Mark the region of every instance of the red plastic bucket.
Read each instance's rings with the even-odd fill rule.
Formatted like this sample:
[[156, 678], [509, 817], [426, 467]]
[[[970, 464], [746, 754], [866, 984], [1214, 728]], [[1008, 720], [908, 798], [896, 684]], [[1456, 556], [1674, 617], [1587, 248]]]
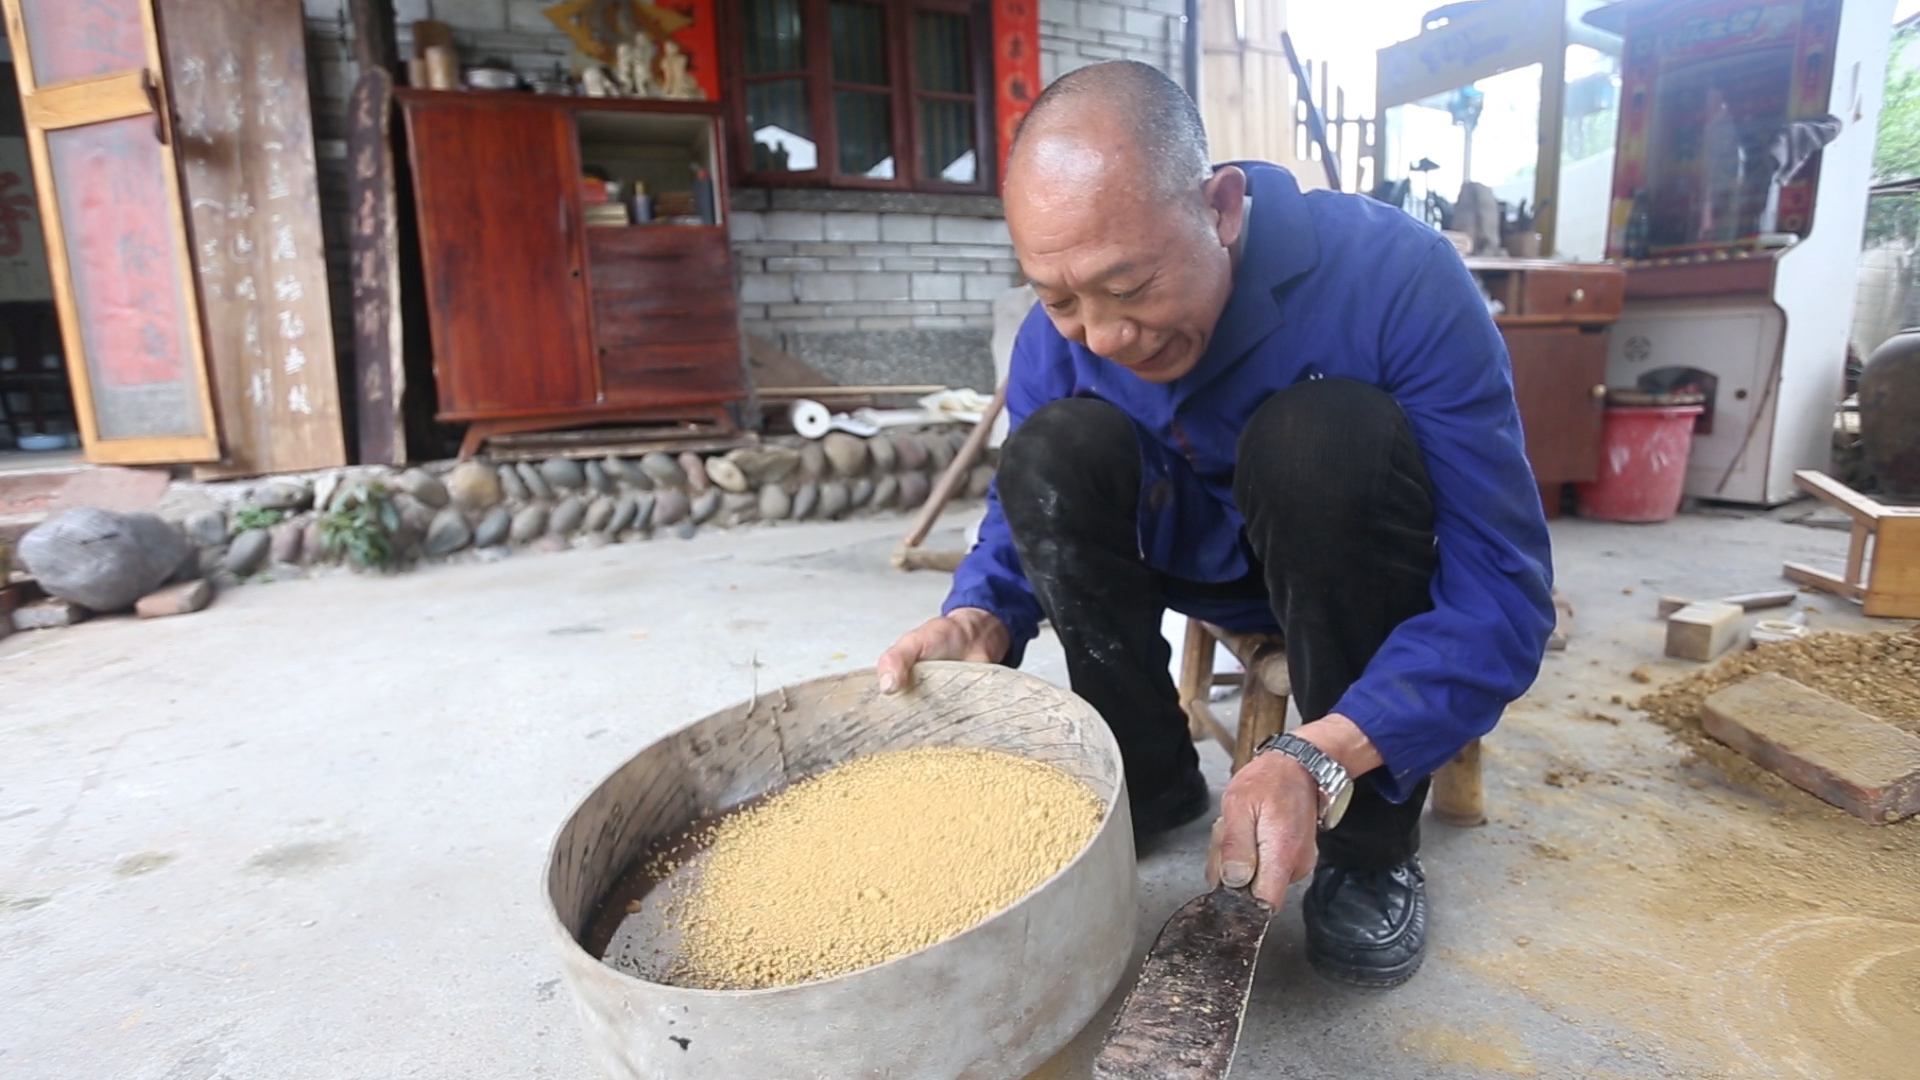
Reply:
[[1704, 410], [1700, 405], [1608, 408], [1604, 411], [1599, 479], [1576, 485], [1579, 513], [1584, 517], [1620, 522], [1644, 523], [1665, 521], [1674, 516], [1679, 507], [1686, 474], [1695, 418]]

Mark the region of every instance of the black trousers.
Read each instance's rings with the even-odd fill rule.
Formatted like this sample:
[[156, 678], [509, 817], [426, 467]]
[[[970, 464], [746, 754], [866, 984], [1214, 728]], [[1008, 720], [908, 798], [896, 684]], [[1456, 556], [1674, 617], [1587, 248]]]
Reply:
[[[1133, 798], [1151, 798], [1198, 762], [1169, 668], [1172, 653], [1160, 627], [1171, 597], [1265, 598], [1284, 631], [1295, 698], [1305, 720], [1328, 714], [1398, 624], [1431, 608], [1430, 583], [1437, 563], [1431, 490], [1421, 453], [1399, 406], [1386, 392], [1354, 380], [1320, 379], [1278, 391], [1257, 409], [1238, 440], [1233, 490], [1255, 569], [1238, 583], [1206, 584], [1178, 580], [1144, 565], [1138, 546], [1136, 522], [1143, 473], [1133, 423], [1116, 407], [1096, 399], [1061, 399], [1034, 411], [1008, 439], [998, 473], [999, 495], [1026, 575], [1063, 645], [1073, 689], [1102, 713], [1120, 745]], [[1386, 801], [1367, 777], [1360, 777], [1344, 821], [1319, 839], [1322, 862], [1347, 867], [1384, 869], [1416, 852], [1426, 781], [1402, 804]]]

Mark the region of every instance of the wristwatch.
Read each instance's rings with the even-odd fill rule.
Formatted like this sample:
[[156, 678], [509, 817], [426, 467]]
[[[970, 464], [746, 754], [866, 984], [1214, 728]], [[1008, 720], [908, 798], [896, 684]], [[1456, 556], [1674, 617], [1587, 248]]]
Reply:
[[1255, 749], [1255, 756], [1271, 751], [1280, 753], [1293, 759], [1303, 766], [1320, 789], [1319, 830], [1324, 832], [1336, 826], [1346, 811], [1352, 795], [1352, 780], [1346, 769], [1312, 743], [1292, 733], [1280, 733], [1267, 738]]

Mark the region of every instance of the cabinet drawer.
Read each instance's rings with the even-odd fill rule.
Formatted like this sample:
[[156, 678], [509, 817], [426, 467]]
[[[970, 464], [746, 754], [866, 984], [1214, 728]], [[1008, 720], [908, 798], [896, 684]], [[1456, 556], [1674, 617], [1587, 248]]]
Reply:
[[742, 372], [737, 337], [718, 342], [680, 343], [656, 343], [603, 348], [600, 355], [602, 391], [608, 404], [730, 400], [741, 396]]
[[1624, 298], [1624, 274], [1617, 270], [1590, 270], [1526, 270], [1516, 290], [1519, 310], [1512, 313], [1533, 317], [1552, 317], [1573, 320], [1591, 319], [1595, 320], [1616, 318], [1622, 309]]

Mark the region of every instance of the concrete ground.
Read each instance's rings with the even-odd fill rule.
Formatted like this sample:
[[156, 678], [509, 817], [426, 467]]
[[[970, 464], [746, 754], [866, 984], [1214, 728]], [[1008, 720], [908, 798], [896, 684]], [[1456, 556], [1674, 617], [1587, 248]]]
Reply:
[[[576, 799], [654, 737], [761, 689], [863, 665], [940, 601], [946, 578], [887, 568], [900, 520], [752, 530], [372, 578], [349, 575], [236, 589], [203, 614], [147, 623], [118, 618], [0, 641], [0, 1076], [113, 1078], [589, 1077], [580, 1031], [541, 926], [544, 848]], [[1576, 636], [1486, 744], [1491, 825], [1466, 831], [1430, 823], [1424, 847], [1434, 903], [1432, 955], [1420, 976], [1395, 992], [1362, 992], [1323, 983], [1303, 964], [1297, 908], [1285, 910], [1267, 941], [1236, 1077], [1906, 1077], [1920, 1054], [1919, 828], [1861, 826], [1793, 792], [1729, 781], [1621, 704], [1645, 689], [1629, 672], [1660, 681], [1689, 667], [1662, 660], [1653, 604], [1662, 591], [1709, 596], [1776, 585], [1781, 559], [1839, 558], [1843, 536], [1770, 519], [1687, 516], [1660, 527], [1555, 523], [1560, 587], [1577, 609]], [[1144, 854], [1139, 952], [1175, 906], [1199, 892], [1206, 826], [1197, 823]], [[1084, 1077], [1104, 1016], [1040, 1075]], [[1869, 625], [1837, 601], [1808, 598], [1814, 624], [1855, 630]], [[1048, 638], [1029, 653], [1029, 669], [1063, 682], [1058, 648]], [[1217, 792], [1225, 759], [1206, 751]]]

